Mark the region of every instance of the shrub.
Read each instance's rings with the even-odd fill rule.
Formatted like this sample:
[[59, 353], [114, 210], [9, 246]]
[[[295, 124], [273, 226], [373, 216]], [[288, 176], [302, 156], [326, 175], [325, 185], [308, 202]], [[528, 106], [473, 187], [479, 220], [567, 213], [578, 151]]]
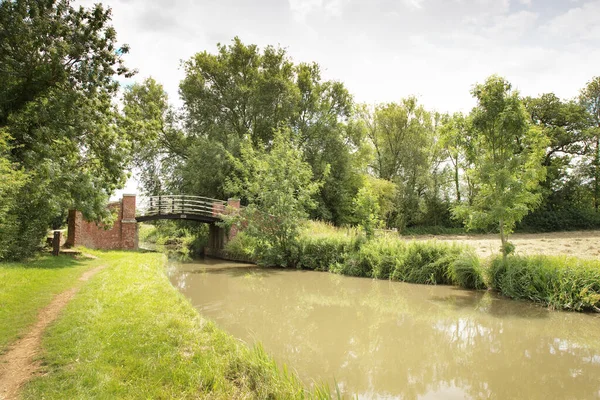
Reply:
[[449, 270], [451, 279], [453, 283], [464, 288], [477, 290], [487, 288], [483, 278], [483, 269], [481, 265], [479, 257], [472, 251], [465, 251], [457, 257], [451, 265]]
[[306, 269], [322, 271], [329, 271], [332, 266], [339, 263], [343, 264], [346, 260], [353, 249], [354, 245], [354, 240], [349, 237], [341, 235], [315, 236], [304, 236], [299, 237], [295, 263], [296, 267]]
[[457, 258], [464, 249], [462, 247], [433, 242], [411, 242], [406, 247], [406, 254], [401, 263], [397, 264], [395, 269], [392, 274], [391, 279], [413, 283], [430, 284], [452, 284], [449, 271], [451, 265]]
[[368, 275], [378, 279], [389, 279], [396, 268], [398, 264], [403, 264], [406, 250], [406, 243], [400, 240], [396, 239], [379, 238], [379, 239], [370, 241], [364, 244], [360, 249], [358, 258], [362, 270], [372, 272]]
[[517, 229], [521, 231], [536, 232], [571, 231], [576, 230], [596, 229], [600, 228], [600, 214], [596, 212], [593, 208], [587, 209], [583, 209], [575, 206], [556, 210], [547, 210], [543, 209], [537, 210], [526, 216]]
[[491, 287], [504, 295], [512, 298], [527, 299], [547, 305], [553, 308], [580, 311], [600, 311], [600, 262], [593, 260], [587, 260], [565, 257], [537, 256], [509, 256], [505, 262], [500, 258], [493, 259], [489, 271], [489, 282]]
[[[311, 236], [304, 235], [299, 239], [298, 253], [296, 257], [296, 267], [331, 272], [345, 275], [397, 280], [414, 283], [433, 284], [449, 284], [454, 283], [449, 269], [466, 248], [434, 242], [407, 242], [392, 238], [379, 238], [368, 241], [362, 236], [351, 237], [343, 235]], [[477, 285], [484, 281], [478, 268], [479, 275], [473, 274], [478, 278]], [[468, 282], [465, 279], [456, 283]]]
[[253, 260], [255, 256], [256, 240], [252, 237], [248, 235], [243, 232], [238, 232], [237, 235], [226, 243], [225, 248], [226, 253], [230, 255], [235, 258], [242, 259]]

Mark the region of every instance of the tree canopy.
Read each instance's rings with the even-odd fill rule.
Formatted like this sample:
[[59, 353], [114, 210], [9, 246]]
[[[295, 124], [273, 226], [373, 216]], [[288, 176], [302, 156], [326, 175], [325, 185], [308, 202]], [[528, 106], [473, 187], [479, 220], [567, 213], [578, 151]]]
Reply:
[[260, 197], [255, 185], [267, 187], [296, 208], [285, 211], [295, 222], [305, 216], [343, 226], [362, 226], [370, 236], [377, 227], [396, 228], [401, 232], [415, 230], [459, 229], [462, 219], [471, 228], [500, 232], [506, 253], [506, 235], [517, 228], [547, 230], [600, 227], [600, 78], [594, 76], [575, 99], [561, 99], [552, 93], [522, 98], [505, 79], [494, 75], [472, 89], [478, 104], [470, 113], [444, 114], [425, 107], [414, 95], [392, 102], [368, 105], [356, 103], [342, 82], [323, 79], [320, 66], [314, 62], [295, 62], [284, 47], [247, 44], [239, 38], [216, 46], [216, 51], [201, 51], [181, 63], [185, 75], [179, 85], [182, 107], [173, 107], [161, 83], [150, 77], [127, 86], [124, 81], [135, 73], [124, 65], [123, 57], [130, 49], [117, 43], [109, 9], [99, 4], [90, 8], [73, 6], [66, 0], [18, 0], [0, 2], [0, 254], [0, 258], [26, 256], [36, 249], [49, 227], [61, 225], [68, 208], [79, 208], [89, 220], [110, 221], [105, 202], [116, 189], [123, 186], [131, 168], [137, 170], [144, 194], [176, 193], [221, 198], [238, 195], [244, 204], [260, 204], [270, 210], [276, 203]]
[[99, 4], [89, 9], [83, 7], [73, 8], [68, 1], [47, 0], [43, 1], [17, 0], [0, 3], [0, 123], [0, 129], [4, 132], [7, 149], [4, 154], [7, 162], [27, 175], [28, 179], [13, 196], [18, 200], [6, 211], [11, 220], [2, 224], [3, 238], [11, 237], [7, 254], [16, 257], [30, 253], [38, 246], [51, 220], [68, 208], [78, 208], [90, 219], [100, 220], [109, 217], [105, 205], [110, 193], [124, 184], [129, 160], [130, 138], [117, 128], [117, 110], [113, 101], [119, 86], [116, 76], [130, 77], [132, 72], [123, 65], [122, 55], [128, 51], [128, 46], [117, 46], [115, 31], [110, 24], [111, 11]]

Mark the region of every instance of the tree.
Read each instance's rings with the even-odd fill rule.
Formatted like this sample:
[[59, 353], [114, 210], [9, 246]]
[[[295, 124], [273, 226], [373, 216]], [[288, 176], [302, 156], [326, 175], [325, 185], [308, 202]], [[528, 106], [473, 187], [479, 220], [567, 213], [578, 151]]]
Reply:
[[[256, 150], [270, 150], [274, 132], [281, 129], [290, 129], [290, 137], [311, 167], [315, 178], [327, 181], [315, 195], [317, 206], [310, 212], [313, 217], [332, 221], [337, 224], [349, 223], [352, 216], [352, 201], [360, 186], [361, 179], [357, 166], [356, 148], [360, 146], [347, 131], [344, 123], [352, 111], [352, 98], [342, 83], [322, 80], [320, 68], [316, 63], [294, 63], [283, 48], [268, 46], [262, 49], [255, 45], [246, 45], [236, 36], [229, 45], [218, 45], [216, 55], [206, 52], [198, 53], [184, 64], [186, 76], [179, 86], [184, 103], [183, 124], [185, 128], [185, 147], [187, 156], [184, 160], [177, 154], [166, 159], [170, 162], [176, 160], [170, 181], [181, 191], [209, 196], [220, 197], [225, 195], [224, 182], [237, 172], [229, 161], [240, 157], [240, 143], [248, 139]], [[332, 174], [324, 174], [331, 169]]]
[[119, 123], [121, 128], [132, 140], [132, 164], [139, 172], [140, 183], [148, 195], [156, 195], [180, 190], [172, 186], [178, 183], [172, 181], [173, 169], [183, 161], [189, 159], [190, 149], [186, 146], [186, 142], [182, 131], [177, 128], [177, 116], [169, 104], [169, 99], [162, 85], [152, 78], [147, 78], [141, 83], [136, 83], [125, 88], [122, 113]]
[[359, 190], [354, 201], [354, 212], [361, 228], [362, 228], [367, 238], [370, 239], [374, 237], [376, 229], [380, 227], [382, 222], [379, 217], [380, 213], [380, 209], [377, 196], [373, 191], [370, 186], [366, 185]]
[[473, 144], [475, 152], [475, 161], [473, 166], [468, 172], [479, 188], [471, 205], [463, 203], [455, 206], [453, 213], [464, 220], [467, 228], [487, 227], [491, 224], [497, 224], [502, 244], [502, 253], [504, 258], [513, 250], [507, 238], [517, 223], [539, 202], [540, 196], [536, 191], [545, 172], [541, 163], [547, 142], [539, 129], [530, 125], [528, 116], [517, 91], [513, 91], [509, 82], [495, 75], [488, 78], [485, 83], [475, 85], [472, 92], [478, 103], [471, 113], [473, 125]]
[[110, 26], [110, 10], [97, 5], [90, 9], [71, 7], [68, 1], [47, 0], [43, 1], [18, 0], [0, 2], [0, 128], [9, 136], [7, 160], [29, 176], [26, 182], [15, 195], [16, 203], [7, 213], [14, 222], [15, 240], [6, 252], [8, 257], [26, 256], [36, 249], [54, 217], [68, 208], [78, 208], [88, 219], [105, 220], [110, 216], [105, 206], [109, 196], [115, 188], [122, 186], [126, 178], [125, 169], [129, 161], [131, 140], [117, 128], [117, 111], [112, 100], [118, 88], [116, 76], [131, 76], [132, 72], [123, 66], [122, 55], [128, 51], [127, 46], [117, 47], [115, 30]]
[[595, 211], [598, 212], [600, 204], [600, 76], [592, 79], [580, 93], [580, 101], [583, 107], [587, 110], [589, 117], [588, 143], [590, 144], [590, 150], [589, 152], [591, 160], [593, 189], [593, 202]]
[[240, 159], [231, 160], [239, 174], [230, 179], [227, 186], [230, 193], [247, 198], [250, 202], [243, 214], [247, 222], [246, 233], [257, 240], [257, 256], [261, 263], [269, 265], [289, 266], [293, 259], [293, 255], [302, 222], [308, 215], [307, 211], [316, 205], [313, 197], [323, 183], [314, 180], [310, 166], [302, 160], [302, 153], [292, 141], [290, 130], [275, 131], [270, 152], [260, 149], [256, 150], [249, 140], [242, 142]]
[[573, 100], [565, 101], [559, 99], [554, 93], [547, 93], [535, 98], [528, 97], [523, 100], [526, 108], [531, 117], [531, 123], [540, 129], [548, 140], [548, 144], [542, 162], [546, 170], [546, 175], [540, 186], [541, 194], [541, 203], [539, 207], [524, 218], [520, 225], [539, 230], [554, 230], [575, 229], [591, 222], [589, 218], [589, 210], [593, 210], [593, 206], [579, 200], [580, 195], [585, 193], [587, 189], [581, 178], [580, 161], [587, 153], [588, 149], [586, 129], [588, 125], [588, 116], [586, 110], [580, 103]]
[[16, 167], [7, 157], [10, 149], [7, 144], [7, 135], [0, 129], [0, 259], [6, 258], [8, 250], [12, 247], [11, 244], [14, 241], [15, 229], [17, 225], [14, 214], [10, 212], [16, 207], [16, 196], [27, 181], [27, 175], [21, 170]]
[[428, 176], [431, 164], [430, 153], [433, 148], [433, 142], [434, 128], [432, 115], [421, 106], [417, 104], [416, 98], [410, 97], [398, 103], [391, 103], [380, 105], [371, 110], [366, 107], [361, 108], [357, 117], [361, 119], [365, 127], [367, 138], [373, 149], [374, 158], [370, 167], [377, 178], [393, 181], [397, 186], [398, 199], [394, 221], [389, 221], [388, 225], [402, 228], [415, 222], [419, 212], [419, 205], [428, 183]]
[[467, 189], [467, 197], [470, 199], [473, 188], [467, 176], [462, 176], [462, 173], [472, 165], [473, 153], [470, 137], [470, 120], [461, 113], [455, 113], [451, 116], [443, 116], [440, 129], [440, 145], [445, 151], [447, 158], [452, 166], [454, 189], [456, 198], [456, 202], [460, 203], [464, 199], [461, 188], [461, 177], [466, 179]]

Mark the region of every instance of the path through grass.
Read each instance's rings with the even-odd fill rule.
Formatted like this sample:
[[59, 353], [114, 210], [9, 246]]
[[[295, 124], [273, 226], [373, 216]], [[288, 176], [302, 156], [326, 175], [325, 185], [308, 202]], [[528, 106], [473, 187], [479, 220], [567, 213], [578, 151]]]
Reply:
[[43, 344], [46, 374], [29, 383], [23, 393], [25, 398], [63, 399], [68, 398], [244, 398], [301, 398], [312, 397], [294, 376], [282, 370], [259, 348], [251, 349], [200, 317], [194, 308], [170, 283], [164, 271], [164, 259], [162, 255], [151, 253], [115, 252], [95, 252], [107, 267], [86, 284], [64, 311], [63, 316], [48, 330]]
[[0, 353], [4, 352], [9, 344], [15, 340], [21, 335], [35, 322], [39, 311], [50, 303], [53, 297], [74, 285], [78, 277], [97, 260], [77, 260], [68, 256], [53, 257], [49, 255], [44, 255], [34, 260], [18, 263], [0, 263]]

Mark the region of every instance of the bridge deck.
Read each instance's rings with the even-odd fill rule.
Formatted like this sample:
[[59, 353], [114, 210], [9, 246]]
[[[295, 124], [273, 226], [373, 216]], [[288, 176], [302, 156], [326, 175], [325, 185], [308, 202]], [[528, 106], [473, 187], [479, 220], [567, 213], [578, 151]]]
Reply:
[[154, 196], [146, 198], [143, 204], [140, 204], [139, 213], [136, 217], [136, 221], [140, 222], [164, 219], [172, 219], [191, 220], [208, 223], [220, 222], [226, 211], [227, 202], [221, 200], [198, 196], [182, 195], [167, 195], [165, 196]]

